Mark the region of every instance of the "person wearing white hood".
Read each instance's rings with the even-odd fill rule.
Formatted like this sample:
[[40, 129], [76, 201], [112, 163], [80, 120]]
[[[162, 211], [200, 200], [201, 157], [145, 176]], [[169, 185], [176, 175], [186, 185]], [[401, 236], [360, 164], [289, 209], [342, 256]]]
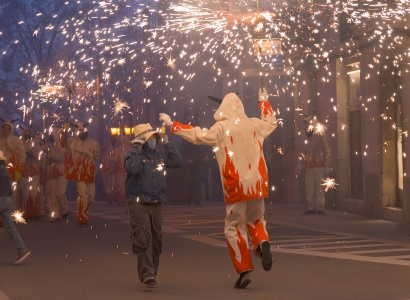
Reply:
[[170, 128], [172, 132], [195, 144], [213, 145], [220, 171], [226, 206], [225, 234], [230, 255], [234, 266], [240, 277], [234, 284], [235, 288], [244, 289], [251, 282], [250, 273], [253, 269], [248, 240], [248, 233], [251, 238], [255, 254], [262, 257], [262, 265], [265, 271], [269, 271], [272, 265], [269, 238], [266, 228], [266, 222], [264, 216], [265, 207], [264, 198], [268, 196], [268, 172], [263, 153], [263, 142], [277, 127], [276, 118], [269, 102], [266, 90], [259, 89], [259, 107], [261, 111], [261, 119], [247, 117], [242, 102], [236, 94], [230, 93], [225, 96], [214, 116], [216, 123], [209, 129], [184, 125], [171, 119], [168, 115], [160, 113], [160, 121]]
[[40, 140], [33, 135], [34, 131], [28, 127], [22, 130], [21, 134], [26, 155], [26, 160], [21, 179], [17, 185], [16, 196], [15, 203], [16, 207], [21, 207], [25, 213], [24, 215], [26, 220], [27, 220], [41, 216], [40, 201], [40, 194], [38, 188], [40, 184], [40, 157], [39, 155], [41, 151]]
[[95, 199], [95, 164], [100, 155], [100, 149], [98, 143], [89, 137], [89, 133], [85, 130], [88, 123], [79, 122], [73, 126], [75, 127], [74, 139], [68, 141], [69, 155], [66, 167], [66, 179], [75, 181], [76, 183], [78, 195], [77, 202], [77, 217], [78, 225], [82, 227], [88, 226], [88, 209]]
[[[9, 174], [11, 181], [16, 183], [21, 180], [26, 158], [24, 147], [22, 141], [18, 137], [13, 134], [14, 130], [14, 126], [13, 123], [18, 120], [8, 120], [0, 119], [4, 122], [1, 127], [0, 140], [0, 149], [4, 154], [5, 159], [6, 157], [6, 164]], [[12, 197], [16, 198], [15, 188]], [[15, 207], [13, 208], [20, 210], [23, 208], [21, 207]], [[2, 220], [0, 217], [0, 228], [2, 225]]]
[[51, 210], [50, 221], [56, 221], [60, 219], [65, 220], [68, 218], [69, 212], [69, 207], [66, 195], [66, 190], [68, 182], [66, 178], [66, 170], [65, 161], [68, 157], [68, 152], [67, 148], [61, 146], [60, 139], [60, 134], [62, 134], [62, 130], [56, 127], [52, 127], [49, 132], [49, 138], [50, 146], [45, 150], [45, 154], [47, 166], [47, 170], [50, 176], [49, 182], [47, 186], [49, 189], [48, 193], [50, 197]]

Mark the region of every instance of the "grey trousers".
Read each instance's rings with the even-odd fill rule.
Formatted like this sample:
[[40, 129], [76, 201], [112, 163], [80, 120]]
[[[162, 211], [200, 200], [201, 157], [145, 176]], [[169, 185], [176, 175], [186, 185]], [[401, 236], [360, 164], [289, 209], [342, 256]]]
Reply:
[[162, 203], [146, 204], [134, 202], [127, 202], [128, 214], [131, 227], [131, 236], [133, 253], [137, 254], [137, 269], [139, 278], [142, 283], [147, 277], [154, 277], [157, 273], [159, 265], [159, 257], [161, 253], [162, 245], [162, 237], [161, 228], [163, 220], [162, 215]]
[[13, 243], [17, 249], [18, 252], [21, 253], [28, 251], [21, 237], [18, 232], [14, 223], [14, 221], [11, 215], [13, 206], [13, 201], [11, 197], [2, 196], [1, 198], [0, 196], [0, 216], [3, 220], [3, 224], [6, 231], [9, 235], [11, 238]]

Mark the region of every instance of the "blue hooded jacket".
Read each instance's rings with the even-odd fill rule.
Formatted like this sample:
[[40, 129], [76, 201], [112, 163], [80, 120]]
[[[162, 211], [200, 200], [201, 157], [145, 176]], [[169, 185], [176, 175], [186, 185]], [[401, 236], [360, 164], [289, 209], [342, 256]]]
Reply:
[[166, 201], [166, 168], [177, 168], [182, 166], [182, 159], [174, 143], [170, 142], [163, 145], [165, 152], [157, 148], [151, 149], [147, 143], [141, 144], [137, 143], [124, 155], [124, 167], [127, 173], [127, 177], [125, 185], [126, 189], [126, 197], [128, 202], [155, 203]]

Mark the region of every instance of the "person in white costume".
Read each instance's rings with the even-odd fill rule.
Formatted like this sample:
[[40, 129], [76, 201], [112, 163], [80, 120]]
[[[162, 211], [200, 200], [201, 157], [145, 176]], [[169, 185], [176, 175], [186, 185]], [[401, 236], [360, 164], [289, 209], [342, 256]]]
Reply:
[[76, 183], [78, 195], [77, 202], [77, 219], [79, 226], [83, 227], [88, 226], [88, 208], [94, 203], [95, 197], [95, 165], [100, 155], [100, 149], [98, 143], [89, 137], [89, 133], [85, 130], [88, 123], [79, 122], [73, 126], [76, 128], [75, 133], [74, 139], [68, 141], [69, 155], [66, 166], [67, 170], [66, 177], [69, 180], [74, 180]]
[[47, 159], [47, 169], [51, 174], [48, 186], [51, 205], [51, 221], [55, 221], [60, 219], [65, 220], [68, 218], [69, 212], [69, 207], [66, 195], [66, 190], [68, 182], [66, 178], [66, 170], [65, 162], [68, 158], [69, 153], [67, 148], [61, 146], [60, 137], [64, 130], [54, 127], [51, 128], [49, 137], [50, 145], [45, 154]]
[[325, 127], [319, 123], [316, 116], [313, 115], [306, 118], [304, 122], [306, 138], [303, 142], [303, 149], [302, 158], [298, 162], [298, 173], [301, 173], [303, 168], [305, 169], [305, 186], [308, 209], [303, 213], [306, 215], [316, 214], [321, 215], [325, 215], [325, 192], [322, 184], [325, 177], [330, 175], [331, 169], [331, 147], [330, 149], [328, 138], [323, 128]]
[[194, 144], [203, 144], [213, 146], [220, 171], [226, 206], [225, 234], [230, 255], [234, 266], [240, 277], [234, 284], [235, 288], [246, 288], [251, 281], [250, 276], [253, 267], [248, 239], [248, 233], [256, 254], [261, 257], [264, 270], [269, 271], [272, 265], [269, 238], [266, 228], [266, 222], [264, 216], [265, 207], [264, 198], [268, 196], [268, 173], [263, 152], [264, 139], [268, 137], [277, 127], [276, 118], [269, 102], [267, 91], [262, 88], [259, 92], [259, 105], [261, 112], [261, 118], [249, 118], [245, 113], [243, 104], [236, 94], [230, 93], [225, 96], [214, 116], [216, 123], [209, 129], [184, 125], [171, 119], [168, 115], [160, 113], [160, 121], [167, 126], [171, 127], [171, 131]]
[[15, 206], [21, 208], [24, 212], [24, 216], [26, 220], [29, 220], [40, 216], [40, 194], [38, 188], [40, 184], [40, 159], [39, 155], [41, 151], [40, 143], [40, 139], [33, 136], [34, 131], [29, 127], [23, 129], [21, 134], [22, 136], [22, 141], [26, 156], [26, 160], [22, 174], [21, 180], [18, 182], [15, 193]]

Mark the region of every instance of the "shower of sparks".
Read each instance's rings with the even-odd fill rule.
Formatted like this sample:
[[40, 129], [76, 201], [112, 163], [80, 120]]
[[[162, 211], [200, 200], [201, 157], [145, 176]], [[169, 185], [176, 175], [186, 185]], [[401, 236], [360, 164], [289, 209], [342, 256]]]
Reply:
[[27, 224], [26, 221], [23, 216], [24, 214], [25, 213], [18, 210], [15, 210], [11, 215], [14, 219], [14, 220], [16, 223]]
[[118, 98], [117, 98], [114, 104], [114, 106], [112, 110], [114, 114], [114, 116], [120, 113], [122, 113], [125, 108], [129, 108], [128, 103], [122, 101]]
[[327, 177], [326, 178], [321, 180], [323, 180], [322, 186], [326, 187], [325, 190], [326, 193], [329, 189], [336, 189], [336, 185], [338, 185], [335, 181], [335, 179]]

